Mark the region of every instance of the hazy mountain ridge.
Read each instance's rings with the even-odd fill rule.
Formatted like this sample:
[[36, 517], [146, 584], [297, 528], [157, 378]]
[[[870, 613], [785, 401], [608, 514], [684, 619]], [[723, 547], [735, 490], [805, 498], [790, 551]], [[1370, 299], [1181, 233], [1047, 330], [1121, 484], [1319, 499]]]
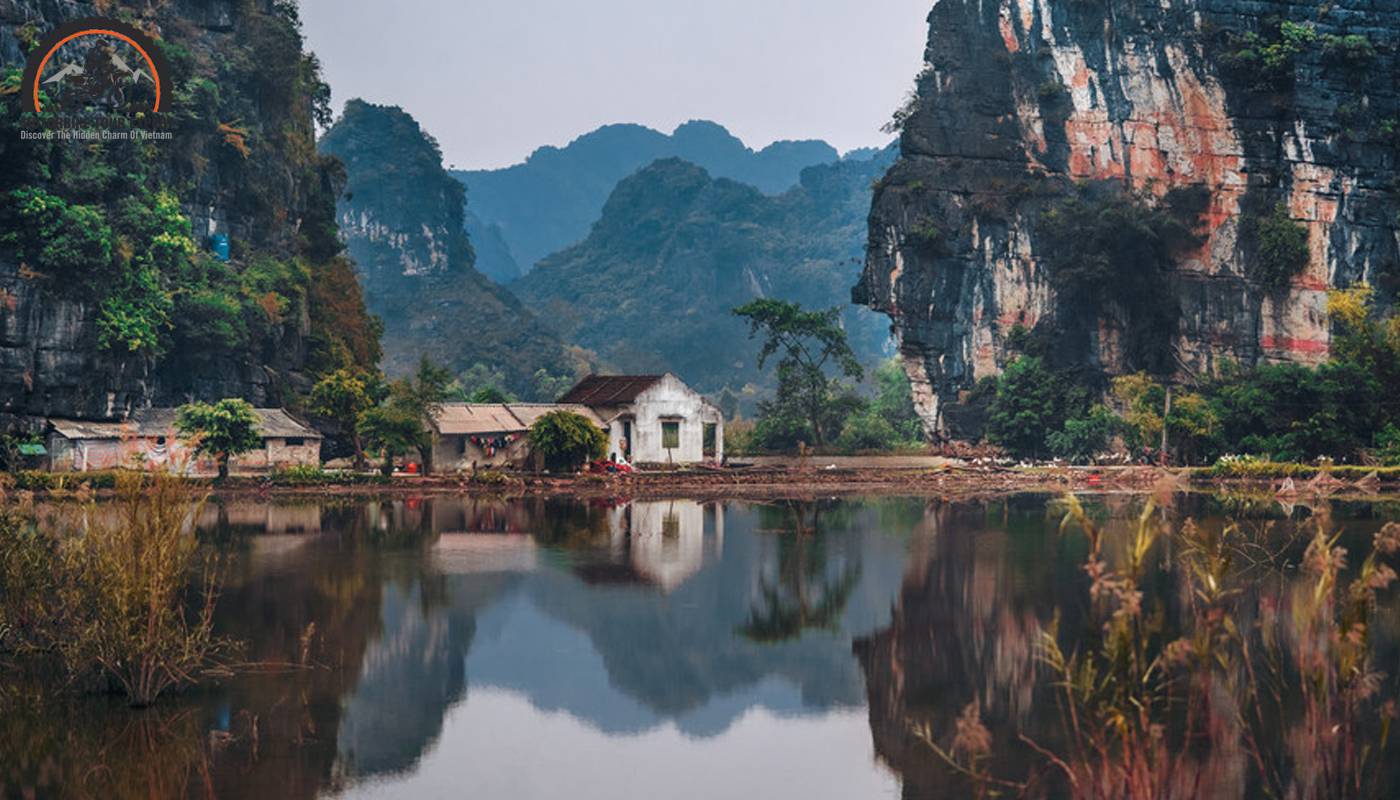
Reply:
[[600, 218], [584, 241], [550, 257], [513, 287], [564, 339], [597, 352], [602, 361], [622, 371], [674, 370], [702, 391], [736, 390], [761, 378], [754, 364], [758, 344], [749, 339], [746, 327], [730, 310], [757, 296], [797, 301], [810, 308], [840, 306], [855, 349], [868, 363], [878, 358], [887, 337], [887, 322], [849, 304], [849, 284], [859, 275], [871, 181], [883, 173], [895, 156], [893, 146], [874, 159], [831, 163], [803, 170], [800, 185], [775, 198], [730, 179], [713, 177], [703, 168], [676, 158], [658, 160], [621, 182], [609, 198]]
[[497, 250], [484, 248], [477, 268], [495, 280], [506, 282], [529, 272], [538, 260], [582, 240], [601, 213], [607, 199], [620, 180], [660, 158], [679, 157], [704, 168], [712, 174], [746, 183], [773, 195], [795, 186], [804, 167], [837, 161], [840, 154], [825, 141], [777, 141], [755, 152], [717, 123], [693, 120], [680, 126], [670, 135], [636, 124], [610, 124], [578, 137], [563, 147], [541, 146], [523, 163], [496, 170], [454, 171], [450, 174], [467, 185], [472, 198], [472, 213], [468, 220], [469, 233], [477, 243], [497, 234], [506, 245], [508, 258]]

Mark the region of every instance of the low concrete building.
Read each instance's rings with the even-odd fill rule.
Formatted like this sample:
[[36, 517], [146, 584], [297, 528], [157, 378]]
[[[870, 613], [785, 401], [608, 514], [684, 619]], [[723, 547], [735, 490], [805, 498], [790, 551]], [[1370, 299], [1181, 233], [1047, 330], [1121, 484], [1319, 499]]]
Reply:
[[618, 461], [635, 464], [686, 464], [723, 461], [724, 425], [723, 413], [672, 373], [659, 375], [610, 376], [594, 375], [586, 377], [562, 397], [559, 403], [585, 405], [604, 421], [604, 429], [609, 435], [609, 454]]
[[605, 427], [602, 419], [586, 406], [565, 404], [495, 403], [491, 404], [445, 403], [440, 406], [432, 421], [434, 435], [433, 470], [450, 472], [486, 467], [532, 467], [532, 453], [528, 444], [528, 430], [539, 417], [549, 412], [562, 410], [580, 414], [601, 427]]
[[[85, 471], [137, 466], [168, 467], [189, 475], [211, 475], [217, 473], [217, 461], [209, 456], [196, 456], [182, 439], [175, 425], [177, 408], [139, 409], [127, 420], [116, 422], [97, 422], [52, 418], [48, 422], [48, 468], [54, 471]], [[231, 474], [254, 474], [292, 466], [320, 466], [321, 433], [298, 421], [282, 409], [255, 408], [262, 447], [230, 459]]]

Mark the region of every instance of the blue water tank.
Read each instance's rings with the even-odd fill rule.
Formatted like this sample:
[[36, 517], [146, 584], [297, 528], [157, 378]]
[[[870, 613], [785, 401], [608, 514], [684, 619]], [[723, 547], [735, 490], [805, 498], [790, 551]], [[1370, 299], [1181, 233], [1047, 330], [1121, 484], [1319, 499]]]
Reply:
[[230, 240], [228, 234], [211, 234], [209, 242], [210, 250], [214, 253], [215, 257], [221, 261], [228, 261], [230, 257]]

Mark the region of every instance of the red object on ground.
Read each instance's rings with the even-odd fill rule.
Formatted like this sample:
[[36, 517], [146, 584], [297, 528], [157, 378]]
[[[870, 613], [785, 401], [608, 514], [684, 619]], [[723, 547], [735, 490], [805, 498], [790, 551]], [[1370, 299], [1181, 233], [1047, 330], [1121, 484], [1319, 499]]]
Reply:
[[588, 469], [589, 473], [631, 473], [633, 470], [631, 466], [624, 463], [620, 463], [604, 459], [600, 459], [589, 464]]
[[413, 462], [409, 462], [405, 467], [405, 472], [409, 474], [417, 474], [418, 469], [417, 464]]

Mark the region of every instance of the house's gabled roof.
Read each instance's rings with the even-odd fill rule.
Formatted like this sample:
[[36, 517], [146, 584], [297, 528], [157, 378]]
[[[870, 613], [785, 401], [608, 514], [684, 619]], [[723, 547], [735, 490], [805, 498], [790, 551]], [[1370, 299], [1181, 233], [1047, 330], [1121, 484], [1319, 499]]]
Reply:
[[468, 435], [525, 431], [527, 427], [503, 404], [442, 403], [433, 416], [434, 425], [439, 434], [452, 435]]
[[[178, 408], [147, 408], [135, 411], [127, 420], [101, 422], [61, 419], [50, 419], [49, 423], [56, 432], [68, 439], [100, 439], [149, 438], [174, 434]], [[284, 410], [279, 408], [258, 408], [253, 410], [258, 418], [257, 432], [263, 438], [322, 438], [319, 432], [299, 422]]]
[[433, 423], [439, 435], [468, 435], [521, 432], [528, 430], [539, 417], [554, 411], [569, 411], [582, 415], [601, 427], [605, 424], [601, 418], [586, 406], [566, 404], [525, 404], [521, 403], [501, 404], [443, 403], [433, 417]]
[[631, 403], [643, 392], [662, 379], [665, 375], [589, 375], [583, 379], [559, 399], [559, 403], [574, 403], [592, 406], [604, 406]]
[[556, 411], [569, 411], [585, 417], [600, 427], [606, 427], [605, 421], [591, 409], [584, 405], [560, 403], [549, 404], [539, 403], [513, 403], [508, 405], [512, 413], [528, 428], [543, 415]]

